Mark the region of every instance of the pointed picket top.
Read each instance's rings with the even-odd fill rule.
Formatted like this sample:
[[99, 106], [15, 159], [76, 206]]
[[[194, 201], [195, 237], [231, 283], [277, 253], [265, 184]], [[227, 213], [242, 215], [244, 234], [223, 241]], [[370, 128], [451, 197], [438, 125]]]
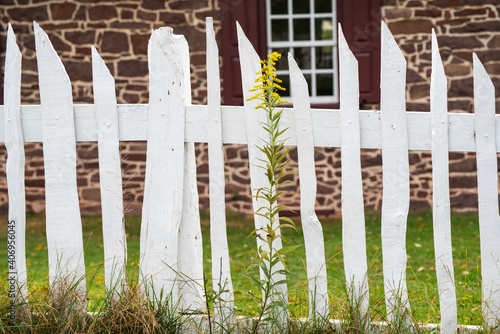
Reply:
[[223, 304], [221, 308], [216, 308], [217, 312], [215, 324], [222, 324], [234, 314], [234, 296], [231, 276], [226, 224], [225, 189], [224, 156], [222, 137], [222, 123], [220, 77], [219, 54], [213, 26], [213, 21], [212, 17], [207, 17], [206, 22], [207, 62], [207, 108], [209, 179], [210, 223], [210, 233], [212, 256], [212, 274], [213, 288], [219, 295]]
[[382, 224], [381, 230], [384, 280], [387, 312], [389, 321], [393, 321], [398, 315], [410, 314], [410, 307], [406, 283], [406, 267], [407, 263], [406, 244], [406, 236], [407, 218], [409, 207], [409, 176], [408, 143], [405, 96], [406, 74], [406, 62], [404, 57], [386, 24], [382, 21], [381, 64], [381, 129], [383, 172]]
[[500, 274], [498, 268], [498, 264], [500, 260], [500, 248], [498, 244], [500, 237], [500, 224], [498, 196], [497, 156], [495, 146], [496, 135], [495, 120], [495, 88], [484, 67], [474, 52], [473, 55], [475, 127], [476, 151], [478, 186], [478, 207], [480, 234], [481, 264], [483, 315], [486, 325], [491, 328], [496, 327], [500, 318]]
[[119, 135], [117, 106], [115, 88], [115, 81], [106, 65], [93, 45], [92, 49], [92, 64], [94, 101], [98, 140], [99, 167], [104, 249], [105, 285], [107, 290], [111, 295], [113, 300], [117, 300], [122, 293], [126, 283], [126, 264], [127, 252], [124, 214], [123, 207], [123, 197], [121, 171], [121, 162], [119, 146]]
[[34, 21], [35, 41], [39, 77], [40, 95], [42, 114], [43, 151], [45, 167], [46, 225], [49, 265], [49, 281], [51, 286], [68, 283], [77, 284], [77, 290], [83, 298], [86, 291], [82, 228], [76, 179], [76, 144], [71, 83], [62, 63], [49, 40], [47, 35]]
[[14, 261], [8, 263], [9, 278], [14, 277], [15, 281], [8, 281], [17, 286], [14, 299], [15, 303], [19, 305], [28, 302], [27, 276], [25, 242], [25, 227], [26, 223], [25, 206], [25, 186], [24, 182], [25, 168], [25, 162], [24, 141], [21, 120], [21, 69], [22, 55], [17, 44], [13, 29], [9, 22], [7, 34], [7, 44], [5, 58], [4, 89], [4, 106], [5, 146], [7, 150], [6, 169], [6, 176], [8, 191], [9, 209], [8, 214], [9, 244], [14, 246]]
[[[262, 109], [256, 109], [260, 102], [257, 99], [247, 100], [254, 95], [249, 90], [253, 88], [257, 73], [261, 68], [259, 56], [244, 33], [238, 22], [237, 25], [238, 47], [239, 51], [243, 93], [244, 102], [245, 124], [247, 136], [248, 152], [250, 164], [250, 173], [253, 209], [255, 213], [261, 207], [269, 205], [265, 201], [255, 197], [257, 189], [262, 189], [269, 185], [267, 176], [264, 169], [254, 162], [267, 161], [267, 156], [256, 147], [262, 145], [262, 140], [270, 138], [268, 132], [263, 128], [262, 124], [268, 123], [268, 118], [266, 112]], [[264, 229], [268, 222], [267, 218], [254, 214], [255, 228], [257, 230]], [[280, 262], [273, 267], [278, 272], [272, 274], [275, 281], [281, 281], [286, 279], [285, 275], [281, 274], [280, 271], [284, 270], [283, 264]], [[279, 284], [276, 288], [281, 300], [286, 302], [288, 299], [287, 288], [286, 284]], [[267, 243], [262, 241], [258, 236], [257, 241], [257, 248], [267, 251]], [[282, 246], [281, 238], [277, 238], [273, 244], [273, 248], [277, 250], [281, 250]], [[282, 316], [279, 321], [284, 323], [288, 317], [286, 309], [283, 309]], [[266, 278], [261, 269], [261, 280]], [[262, 232], [257, 231], [256, 234], [263, 238]]]
[[447, 92], [447, 81], [440, 55], [435, 31], [432, 29], [432, 68], [430, 94], [431, 132], [433, 192], [433, 220], [434, 238], [436, 273], [440, 300], [441, 320], [440, 332], [452, 334], [456, 332], [457, 326], [457, 308], [451, 237], [451, 227], [449, 185], [448, 148], [449, 144], [448, 137]]
[[300, 183], [300, 206], [301, 222], [303, 227], [309, 294], [309, 318], [314, 319], [328, 319], [328, 292], [324, 242], [322, 226], [316, 215], [315, 210], [317, 183], [315, 169], [314, 150], [313, 123], [307, 82], [294, 59], [289, 52], [288, 59], [290, 72], [291, 92], [294, 103], [295, 128], [298, 159], [298, 164]]
[[342, 188], [342, 234], [345, 275], [351, 303], [360, 307], [360, 311], [367, 314], [369, 305], [369, 295], [367, 269], [365, 223], [363, 193], [360, 154], [359, 88], [358, 62], [349, 47], [339, 23], [338, 34], [339, 40], [340, 84], [340, 113]]

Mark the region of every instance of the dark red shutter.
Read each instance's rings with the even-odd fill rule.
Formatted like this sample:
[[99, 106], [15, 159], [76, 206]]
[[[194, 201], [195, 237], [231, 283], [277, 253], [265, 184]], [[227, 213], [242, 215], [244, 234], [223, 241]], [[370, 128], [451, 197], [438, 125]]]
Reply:
[[262, 60], [266, 55], [267, 50], [266, 34], [265, 0], [221, 0], [222, 27], [221, 34], [221, 51], [223, 59], [222, 68], [224, 105], [243, 105], [243, 94], [242, 90], [240, 65], [238, 51], [236, 22], [237, 20]]
[[381, 5], [380, 0], [338, 0], [338, 11], [337, 18], [339, 23], [341, 23], [343, 31], [350, 48], [358, 60], [360, 81], [360, 102], [373, 103], [380, 103], [380, 97], [380, 7]]

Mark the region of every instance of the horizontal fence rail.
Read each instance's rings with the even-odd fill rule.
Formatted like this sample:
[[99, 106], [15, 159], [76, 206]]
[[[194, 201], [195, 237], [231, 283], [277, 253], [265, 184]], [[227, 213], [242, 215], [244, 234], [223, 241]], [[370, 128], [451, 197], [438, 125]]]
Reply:
[[[17, 272], [19, 282], [26, 281], [24, 191], [24, 159], [23, 142], [43, 142], [50, 285], [55, 286], [59, 276], [69, 274], [83, 295], [85, 289], [82, 232], [76, 183], [76, 141], [98, 141], [104, 240], [106, 289], [123, 288], [126, 284], [127, 241], [124, 224], [119, 141], [148, 141], [146, 173], [140, 242], [140, 279], [148, 293], [158, 293], [183, 309], [204, 310], [205, 304], [201, 285], [203, 278], [202, 247], [193, 143], [209, 143], [212, 267], [213, 286], [225, 299], [218, 320], [233, 316], [234, 301], [226, 227], [223, 144], [247, 144], [249, 153], [252, 194], [266, 186], [267, 174], [254, 163], [266, 157], [256, 147], [267, 134], [261, 127], [267, 116], [255, 109], [256, 101], [245, 101], [244, 106], [221, 106], [218, 55], [212, 19], [207, 19], [207, 106], [191, 104], [189, 53], [187, 41], [170, 28], [154, 29], [148, 48], [150, 76], [150, 104], [116, 104], [113, 79], [96, 49], [92, 48], [95, 104], [73, 105], [69, 77], [44, 31], [35, 22], [35, 36], [40, 85], [41, 105], [20, 106], [20, 55], [12, 28], [8, 30], [5, 83], [5, 105], [0, 107], [0, 142], [4, 142], [8, 151], [7, 180], [9, 191], [9, 225], [14, 222], [16, 256], [11, 268]], [[434, 31], [432, 39], [431, 113], [406, 111], [405, 92], [406, 62], [387, 26], [382, 22], [381, 111], [359, 111], [358, 65], [339, 27], [340, 109], [311, 109], [304, 76], [290, 55], [289, 59], [294, 108], [284, 108], [280, 126], [288, 129], [286, 145], [297, 146], [301, 187], [301, 216], [304, 229], [310, 308], [310, 317], [328, 318], [328, 291], [322, 227], [314, 211], [317, 184], [314, 169], [314, 147], [340, 147], [342, 155], [342, 190], [344, 262], [347, 286], [355, 300], [361, 301], [361, 312], [367, 314], [369, 308], [360, 149], [382, 149], [383, 185], [382, 224], [381, 234], [386, 305], [389, 321], [410, 310], [406, 282], [406, 228], [409, 203], [409, 179], [408, 150], [432, 151], [434, 197], [433, 218], [437, 279], [442, 317], [441, 333], [454, 333], [457, 327], [457, 311], [451, 242], [448, 152], [477, 152], [480, 233], [483, 288], [483, 316], [487, 327], [497, 326], [500, 315], [500, 273], [497, 267], [500, 260], [500, 220], [498, 205], [497, 154], [500, 150], [500, 116], [495, 114], [495, 89], [479, 59], [474, 55], [474, 86], [475, 114], [447, 113], [447, 84]], [[255, 50], [238, 25], [238, 35], [244, 95], [249, 98], [260, 63]], [[276, 288], [286, 301], [287, 285], [281, 282]], [[254, 214], [256, 230], [266, 224], [266, 220]], [[263, 204], [253, 196], [254, 212]], [[26, 297], [27, 289], [21, 284], [19, 293]], [[281, 249], [280, 241], [271, 247]], [[285, 277], [280, 270], [275, 276]]]
[[[149, 106], [145, 104], [119, 104], [118, 107], [119, 141], [147, 141], [147, 123]], [[319, 109], [311, 108], [313, 124], [314, 147], [341, 147], [340, 132], [340, 109]], [[475, 152], [475, 115], [463, 113], [448, 113], [449, 139], [448, 151]], [[245, 126], [244, 106], [221, 106], [222, 140], [224, 144], [248, 144]], [[416, 112], [408, 111], [406, 114], [408, 130], [408, 150], [431, 150], [431, 115], [427, 112]], [[187, 105], [186, 109], [185, 132], [185, 142], [208, 143], [208, 130], [207, 123], [208, 115], [207, 106], [201, 105]], [[360, 144], [363, 149], [381, 149], [381, 132], [380, 111], [371, 111], [359, 110], [360, 124]], [[76, 141], [97, 141], [97, 127], [93, 104], [75, 104], [73, 108], [74, 112], [76, 137]], [[42, 109], [40, 105], [22, 105], [21, 110], [21, 119], [25, 142], [42, 142], [41, 117]], [[294, 128], [293, 108], [284, 108], [282, 120], [283, 127]], [[0, 106], [0, 143], [5, 140], [4, 119], [4, 106]], [[290, 137], [286, 144], [296, 145], [296, 136], [294, 130], [286, 134]], [[500, 132], [500, 115], [495, 115], [495, 131]], [[496, 138], [495, 142], [496, 152], [500, 152], [500, 138]]]

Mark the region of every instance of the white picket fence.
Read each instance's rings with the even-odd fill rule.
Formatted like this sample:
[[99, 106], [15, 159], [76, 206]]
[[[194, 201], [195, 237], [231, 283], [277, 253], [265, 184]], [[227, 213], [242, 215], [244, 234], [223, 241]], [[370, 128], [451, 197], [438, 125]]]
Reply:
[[[92, 49], [95, 104], [75, 105], [72, 100], [71, 83], [45, 32], [35, 23], [35, 32], [41, 105], [20, 106], [21, 57], [12, 28], [8, 30], [5, 76], [5, 105], [0, 108], [0, 141], [4, 141], [8, 151], [7, 172], [9, 203], [9, 221], [15, 223], [15, 265], [8, 271], [17, 272], [19, 282], [26, 282], [25, 235], [24, 142], [42, 142], [45, 168], [46, 216], [50, 284], [57, 284], [59, 278], [81, 278], [85, 272], [81, 222], [76, 181], [76, 141], [98, 141], [105, 259], [105, 280], [107, 289], [116, 288], [117, 293], [125, 286], [126, 242], [124, 226], [119, 141], [147, 140], [147, 163], [140, 245], [141, 280], [149, 293], [163, 293], [184, 309], [204, 309], [203, 293], [200, 285], [203, 275], [202, 248], [193, 142], [209, 143], [210, 211], [213, 287], [222, 288], [223, 312], [229, 314], [234, 304], [226, 229], [223, 144], [248, 144], [252, 191], [267, 185], [265, 171], [252, 163], [264, 157], [255, 145], [267, 135], [261, 127], [267, 116], [255, 108], [257, 101], [247, 101], [261, 60], [239, 26], [238, 35], [245, 106], [221, 106], [219, 61], [212, 20], [207, 19], [207, 68], [208, 104], [191, 105], [188, 44], [183, 36], [175, 35], [169, 27], [153, 31], [148, 48], [150, 76], [150, 105], [117, 105], [113, 78], [96, 50]], [[289, 57], [293, 108], [284, 108], [282, 127], [289, 127], [287, 143], [298, 147], [302, 219], [310, 297], [310, 316], [328, 316], [327, 279], [322, 227], [315, 213], [316, 181], [314, 163], [314, 147], [341, 147], [343, 250], [346, 281], [363, 312], [367, 311], [369, 299], [360, 155], [360, 148], [382, 149], [383, 167], [382, 248], [387, 311], [391, 320], [402, 306], [410, 308], [406, 286], [406, 227], [409, 204], [409, 150], [427, 150], [432, 152], [434, 202], [433, 207], [436, 270], [440, 300], [442, 333], [454, 333], [457, 326], [457, 308], [452, 258], [448, 166], [448, 151], [477, 151], [483, 313], [487, 326], [495, 326], [500, 315], [500, 220], [498, 207], [497, 154], [500, 150], [499, 117], [495, 115], [495, 90], [479, 59], [474, 54], [474, 90], [475, 114], [447, 113], [447, 83], [434, 32], [432, 38], [431, 113], [407, 112], [405, 104], [405, 84], [406, 62], [388, 28], [382, 22], [381, 111], [359, 111], [358, 65], [339, 27], [340, 110], [311, 109], [306, 81], [293, 58]], [[265, 227], [266, 221], [255, 214], [255, 228]], [[85, 293], [85, 280], [81, 280], [78, 288]], [[284, 284], [280, 289], [285, 297], [288, 289]], [[254, 209], [263, 205], [253, 198]], [[26, 287], [22, 285], [20, 293], [26, 296]]]

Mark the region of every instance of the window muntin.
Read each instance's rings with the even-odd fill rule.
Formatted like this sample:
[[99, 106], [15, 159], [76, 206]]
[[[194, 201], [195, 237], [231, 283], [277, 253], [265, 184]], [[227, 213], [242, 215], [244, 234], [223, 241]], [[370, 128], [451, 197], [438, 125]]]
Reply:
[[282, 85], [288, 90], [282, 95], [290, 95], [290, 83], [287, 58], [288, 52], [291, 52], [305, 76], [308, 83], [311, 103], [338, 103], [338, 88], [337, 37], [337, 25], [335, 0], [266, 0], [267, 26], [267, 41], [269, 53], [276, 51], [281, 53], [283, 58], [278, 64], [276, 73], [283, 81]]

